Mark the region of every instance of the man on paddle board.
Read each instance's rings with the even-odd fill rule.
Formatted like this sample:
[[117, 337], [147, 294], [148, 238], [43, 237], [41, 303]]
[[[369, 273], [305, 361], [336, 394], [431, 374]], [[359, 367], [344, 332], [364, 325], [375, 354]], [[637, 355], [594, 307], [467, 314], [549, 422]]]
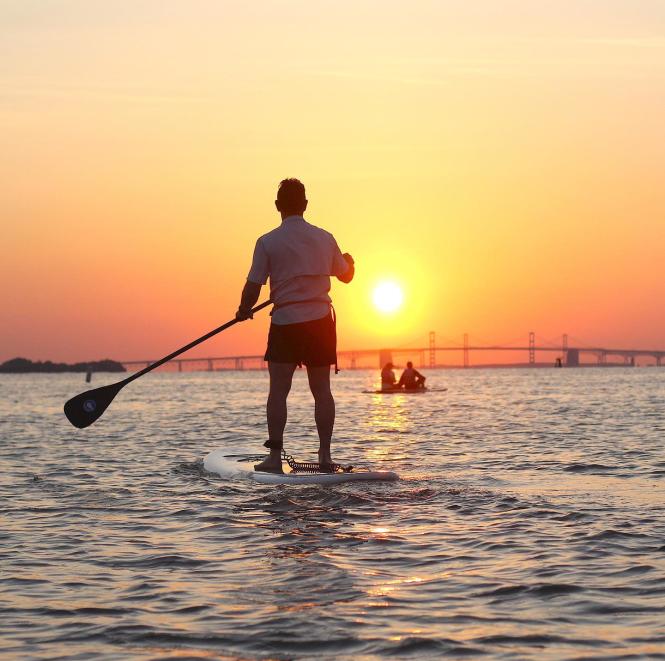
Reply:
[[270, 279], [271, 298], [274, 304], [265, 357], [269, 367], [270, 387], [267, 404], [268, 441], [264, 444], [270, 451], [269, 458], [255, 466], [256, 471], [282, 472], [281, 461], [284, 430], [287, 418], [287, 399], [296, 367], [306, 365], [310, 389], [315, 401], [315, 420], [319, 437], [319, 467], [324, 472], [333, 470], [330, 447], [335, 415], [335, 404], [330, 388], [330, 365], [336, 365], [336, 330], [330, 295], [330, 275], [348, 284], [354, 276], [354, 260], [348, 253], [342, 254], [332, 234], [309, 223], [303, 218], [308, 202], [303, 184], [298, 179], [284, 179], [279, 186], [275, 205], [282, 218], [281, 225], [258, 239], [236, 318], [243, 321], [251, 316], [251, 310], [258, 299], [261, 287]]

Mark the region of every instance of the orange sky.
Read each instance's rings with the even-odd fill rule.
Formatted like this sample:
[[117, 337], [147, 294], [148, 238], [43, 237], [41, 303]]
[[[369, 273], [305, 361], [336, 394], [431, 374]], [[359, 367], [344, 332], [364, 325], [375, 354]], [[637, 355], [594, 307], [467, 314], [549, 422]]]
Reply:
[[[357, 261], [357, 278], [351, 285], [334, 284], [341, 349], [426, 343], [429, 329], [442, 338], [509, 342], [535, 331], [538, 338], [556, 339], [564, 332], [593, 344], [665, 348], [665, 185], [665, 3], [652, 1], [423, 1], [147, 2], [5, 0], [0, 7], [0, 215], [2, 226], [0, 361], [13, 357], [61, 360], [156, 358], [233, 317], [256, 237], [279, 223], [272, 203], [279, 179], [296, 175], [308, 186], [309, 220], [330, 230]], [[264, 314], [195, 350], [195, 356], [262, 352], [269, 318]], [[392, 317], [381, 316], [371, 305], [371, 288], [385, 277], [397, 280], [405, 290], [406, 305]]]

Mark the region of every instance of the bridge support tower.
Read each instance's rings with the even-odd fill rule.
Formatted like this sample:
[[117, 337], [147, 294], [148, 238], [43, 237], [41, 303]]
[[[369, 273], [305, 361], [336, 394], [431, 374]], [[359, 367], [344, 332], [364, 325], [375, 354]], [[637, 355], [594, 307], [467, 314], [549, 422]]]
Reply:
[[529, 349], [528, 356], [530, 365], [535, 365], [535, 332], [529, 332]]
[[565, 358], [565, 365], [568, 367], [578, 367], [580, 363], [579, 362], [579, 349], [571, 348], [567, 350]]
[[436, 364], [435, 337], [435, 332], [430, 330], [429, 335], [429, 367], [434, 368]]
[[468, 333], [464, 333], [463, 340], [463, 367], [468, 369], [469, 365], [469, 350]]
[[381, 349], [379, 352], [379, 368], [381, 369], [389, 362], [393, 363], [392, 353], [390, 349]]

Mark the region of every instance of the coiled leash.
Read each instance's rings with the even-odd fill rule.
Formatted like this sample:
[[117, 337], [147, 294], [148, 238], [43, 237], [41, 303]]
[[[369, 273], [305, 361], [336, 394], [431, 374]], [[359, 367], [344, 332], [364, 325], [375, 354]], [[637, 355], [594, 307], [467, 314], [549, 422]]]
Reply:
[[[331, 463], [331, 471], [324, 472], [320, 470], [320, 464], [313, 462], [301, 462], [294, 459], [292, 455], [288, 454], [282, 449], [282, 456], [293, 472], [302, 472], [322, 474], [335, 473], [349, 473], [353, 471], [354, 465], [343, 465], [335, 463]], [[228, 458], [237, 458], [237, 462], [258, 461], [266, 460], [266, 455], [252, 455], [241, 454], [237, 455], [227, 455]]]
[[303, 462], [295, 460], [292, 455], [286, 453], [284, 449], [282, 449], [282, 456], [293, 472], [318, 473], [352, 473], [353, 465], [344, 466], [336, 463], [330, 463], [331, 471], [321, 471], [319, 464], [314, 462]]

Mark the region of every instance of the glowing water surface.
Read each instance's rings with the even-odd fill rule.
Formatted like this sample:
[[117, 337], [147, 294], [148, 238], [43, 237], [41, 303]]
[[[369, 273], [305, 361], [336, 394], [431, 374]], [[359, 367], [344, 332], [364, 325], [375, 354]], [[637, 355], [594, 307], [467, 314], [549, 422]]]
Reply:
[[[432, 371], [427, 381], [450, 390], [416, 397], [361, 394], [376, 375], [347, 371], [334, 378], [338, 415], [334, 456], [339, 460], [399, 472], [403, 479], [396, 483], [354, 483], [330, 487], [268, 487], [241, 479], [229, 481], [202, 472], [201, 459], [215, 447], [253, 447], [257, 453], [266, 437], [263, 415], [267, 376], [259, 372], [149, 375], [125, 389], [97, 425], [82, 431], [70, 427], [61, 412], [62, 402], [85, 387], [81, 375], [0, 376], [1, 471], [0, 626], [4, 654], [14, 658], [83, 658], [93, 654], [106, 658], [428, 658], [474, 656], [523, 659], [665, 655], [665, 369], [629, 369]], [[312, 457], [316, 449], [311, 400], [301, 373], [292, 390], [287, 449], [300, 458]], [[93, 387], [115, 380], [111, 375], [94, 375]]]

